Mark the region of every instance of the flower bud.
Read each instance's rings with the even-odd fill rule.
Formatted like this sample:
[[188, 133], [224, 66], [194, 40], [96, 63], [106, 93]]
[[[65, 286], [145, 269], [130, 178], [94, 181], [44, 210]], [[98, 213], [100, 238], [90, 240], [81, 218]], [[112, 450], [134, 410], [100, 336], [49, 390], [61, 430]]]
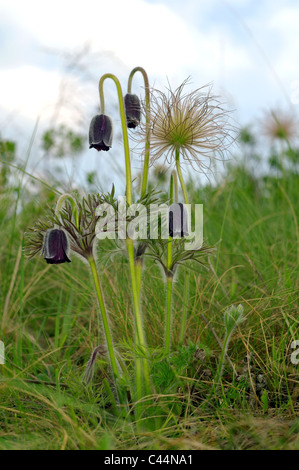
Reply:
[[174, 237], [183, 237], [189, 235], [188, 230], [188, 218], [186, 209], [182, 203], [173, 203], [169, 208], [169, 236], [173, 238]]
[[127, 122], [127, 127], [130, 128], [135, 128], [139, 125], [141, 117], [141, 108], [140, 101], [137, 95], [133, 94], [126, 94], [124, 99], [125, 103], [126, 116]]
[[100, 114], [102, 115], [97, 115], [92, 119], [89, 130], [89, 148], [94, 148], [99, 151], [103, 150], [107, 151], [111, 148], [112, 144], [113, 128], [113, 124], [111, 119], [108, 115]]
[[71, 262], [67, 255], [69, 249], [69, 245], [67, 237], [65, 233], [62, 229], [52, 229], [48, 230], [45, 236], [42, 250], [42, 254], [44, 258], [48, 264], [60, 264], [66, 262]]

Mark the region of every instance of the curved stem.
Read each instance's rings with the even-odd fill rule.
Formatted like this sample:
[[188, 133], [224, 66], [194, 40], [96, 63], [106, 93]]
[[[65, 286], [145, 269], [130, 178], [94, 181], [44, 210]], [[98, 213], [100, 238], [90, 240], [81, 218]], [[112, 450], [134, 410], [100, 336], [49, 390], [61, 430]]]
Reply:
[[144, 68], [139, 66], [136, 67], [131, 70], [128, 81], [128, 93], [131, 93], [132, 81], [134, 76], [136, 72], [141, 72], [141, 73], [143, 76], [144, 81], [145, 85], [145, 88], [149, 89], [149, 83], [148, 76]]
[[99, 82], [99, 89], [101, 109], [101, 113], [104, 114], [105, 112], [105, 105], [103, 89], [103, 85], [105, 80], [109, 78], [113, 80], [116, 86], [118, 95], [120, 116], [121, 116], [122, 129], [124, 145], [125, 160], [126, 176], [126, 195], [128, 204], [132, 206], [132, 188], [131, 167], [130, 158], [129, 143], [128, 138], [126, 117], [123, 96], [121, 86], [119, 81], [115, 75], [107, 73], [102, 76]]
[[136, 72], [140, 72], [143, 76], [145, 88], [145, 96], [146, 118], [146, 132], [145, 151], [143, 173], [142, 179], [141, 194], [141, 198], [144, 197], [147, 191], [148, 175], [149, 168], [150, 146], [150, 115], [149, 117], [150, 109], [150, 96], [149, 83], [148, 76], [145, 70], [141, 67], [135, 67], [131, 72], [129, 76], [128, 83], [128, 93], [131, 93], [132, 81], [134, 76]]
[[[134, 300], [135, 320], [136, 326], [135, 339], [143, 351], [145, 352], [146, 348], [142, 325], [140, 308], [141, 294], [142, 262], [141, 260], [136, 261], [135, 265], [133, 243], [127, 240], [127, 246], [129, 257], [132, 282]], [[145, 196], [147, 189], [148, 171], [149, 167], [150, 139], [149, 126], [150, 122], [149, 118], [150, 106], [150, 97], [148, 76], [145, 70], [141, 67], [135, 67], [130, 73], [128, 81], [128, 86], [127, 91], [131, 94], [132, 87], [132, 83], [135, 73], [140, 72], [143, 76], [145, 88], [146, 114], [146, 133], [145, 152], [143, 172], [141, 192], [141, 198]], [[143, 363], [145, 382], [147, 393], [151, 394], [151, 387], [148, 364], [146, 359], [143, 359]], [[137, 398], [141, 398], [138, 395], [142, 394], [142, 386], [137, 382]], [[137, 359], [136, 368], [136, 373], [140, 368], [141, 363], [139, 359]], [[136, 296], [134, 292], [136, 289]]]
[[[108, 78], [112, 79], [116, 86], [118, 94], [120, 115], [121, 117], [124, 146], [125, 159], [126, 177], [126, 192], [127, 202], [129, 206], [132, 205], [132, 186], [131, 169], [129, 145], [125, 109], [121, 86], [117, 77], [112, 74], [104, 74], [99, 81], [99, 90], [101, 106], [101, 111], [104, 115], [105, 109], [103, 87], [104, 81]], [[136, 330], [135, 337], [137, 341], [137, 345], [144, 354], [146, 353], [145, 341], [143, 331], [140, 310], [140, 297], [138, 294], [139, 289], [136, 277], [133, 240], [127, 238], [126, 241], [130, 268], [135, 320], [135, 326]], [[143, 359], [143, 372], [141, 368], [139, 360], [137, 357], [136, 364], [136, 375], [137, 395], [142, 394], [142, 371], [144, 375], [146, 390], [149, 395], [151, 392], [151, 387], [148, 362], [146, 358]]]
[[58, 199], [55, 210], [55, 215], [58, 216], [61, 209], [66, 200], [68, 200], [73, 208], [75, 221], [76, 227], [79, 228], [79, 218], [77, 205], [75, 200], [73, 196], [69, 194], [64, 194]]

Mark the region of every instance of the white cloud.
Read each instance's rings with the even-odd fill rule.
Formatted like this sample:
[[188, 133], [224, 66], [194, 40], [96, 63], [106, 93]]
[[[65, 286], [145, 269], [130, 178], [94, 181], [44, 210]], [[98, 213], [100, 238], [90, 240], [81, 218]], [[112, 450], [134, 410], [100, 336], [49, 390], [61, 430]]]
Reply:
[[130, 67], [140, 63], [151, 68], [153, 73], [165, 70], [169, 74], [178, 66], [178, 61], [183, 65], [191, 62], [195, 51], [195, 45], [186, 25], [169, 9], [162, 5], [152, 5], [140, 0], [111, 0], [107, 1], [99, 0], [72, 1], [68, 0], [52, 0], [49, 4], [38, 0], [12, 0], [6, 3], [5, 9], [10, 15], [10, 19], [26, 30], [42, 45], [59, 48], [74, 48], [89, 40], [98, 50], [110, 50], [116, 53], [118, 57]]
[[[250, 60], [244, 48], [234, 43], [226, 32], [211, 28], [209, 33], [200, 31], [183, 20], [168, 7], [162, 4], [152, 4], [142, 0], [108, 0], [87, 0], [83, 1], [56, 0], [46, 3], [39, 0], [0, 0], [0, 12], [13, 27], [20, 31], [19, 43], [13, 47], [22, 50], [22, 41], [26, 34], [40, 46], [61, 50], [81, 48], [84, 43], [90, 43], [93, 51], [112, 51], [128, 69], [138, 65], [144, 66], [156, 81], [165, 83], [166, 77], [177, 82], [176, 86], [189, 75], [200, 76], [199, 86], [216, 78], [219, 73], [219, 60], [220, 42], [225, 40], [226, 66], [232, 72], [236, 69], [250, 68]], [[1, 72], [0, 77], [1, 86], [0, 95], [1, 106], [10, 109], [17, 107], [26, 115], [30, 115], [35, 119], [36, 115], [52, 106], [56, 102], [60, 80], [58, 72], [47, 71], [40, 66], [32, 67], [27, 66], [20, 69], [12, 69]]]
[[[88, 41], [98, 50], [109, 50], [113, 52], [130, 68], [138, 64], [145, 66], [154, 74], [168, 76], [174, 73], [179, 68], [189, 68], [203, 61], [205, 68], [210, 67], [211, 62], [210, 57], [214, 54], [215, 46], [214, 34], [203, 34], [183, 20], [170, 8], [162, 4], [151, 4], [143, 0], [109, 0], [109, 2], [102, 0], [73, 1], [69, 0], [52, 0], [49, 4], [38, 0], [10, 0], [1, 4], [6, 3], [5, 11], [21, 28], [25, 28], [41, 45], [59, 48], [74, 48]], [[245, 61], [238, 52], [238, 48], [230, 44], [232, 58], [236, 57], [237, 61]], [[237, 49], [237, 54], [232, 50]]]
[[[255, 42], [259, 44], [275, 69], [284, 82], [299, 79], [299, 72], [296, 59], [299, 16], [299, 6], [287, 7], [293, 4], [293, 0], [262, 0], [227, 0], [226, 4], [234, 6], [232, 11], [220, 0], [158, 0], [154, 2], [147, 0], [55, 0], [48, 2], [37, 0], [0, 0], [1, 48], [0, 81], [0, 132], [12, 131], [11, 121], [20, 128], [21, 117], [25, 123], [24, 128], [32, 130], [32, 124], [39, 115], [46, 126], [54, 113], [62, 80], [68, 83], [63, 95], [66, 106], [60, 110], [59, 117], [69, 124], [74, 123], [79, 115], [78, 111], [83, 108], [86, 113], [84, 119], [88, 124], [90, 116], [89, 111], [98, 104], [97, 79], [105, 71], [116, 73], [124, 85], [129, 70], [136, 65], [144, 66], [149, 74], [151, 84], [157, 86], [164, 85], [167, 77], [174, 88], [191, 74], [193, 88], [214, 80], [216, 94], [220, 89], [232, 102], [246, 123], [265, 104], [284, 97]], [[75, 52], [83, 49], [84, 43], [91, 46], [90, 54], [83, 63], [88, 69], [90, 82], [84, 80], [84, 72], [81, 76], [58, 70], [62, 62], [55, 56], [49, 56], [42, 51], [47, 49]], [[251, 30], [252, 36], [246, 30], [239, 19], [244, 19]], [[137, 93], [141, 77], [137, 75], [134, 87]], [[111, 51], [112, 56], [100, 55], [104, 51]], [[111, 84], [107, 84], [108, 93]], [[238, 15], [232, 14], [234, 9]]]
[[40, 114], [49, 115], [53, 113], [55, 104], [58, 98], [58, 92], [61, 81], [61, 75], [57, 72], [52, 72], [44, 70], [38, 67], [30, 66], [23, 66], [18, 68], [5, 70], [0, 72], [0, 102], [2, 107], [8, 109], [16, 111], [25, 117], [29, 117], [36, 119]]
[[[187, 76], [191, 75], [193, 84], [199, 86], [212, 81], [236, 97], [237, 103], [247, 109], [248, 103], [248, 93], [243, 93], [249, 87], [254, 88], [250, 96], [251, 108], [258, 105], [265, 96], [265, 91], [269, 91], [267, 98], [274, 93], [281, 96], [281, 92], [272, 79], [263, 58], [250, 37], [238, 20], [219, 0], [208, 2], [196, 0], [177, 1], [163, 0], [159, 3], [142, 0], [83, 0], [53, 0], [49, 3], [38, 0], [0, 0], [0, 23], [9, 26], [9, 42], [2, 51], [2, 57], [10, 54], [9, 69], [0, 71], [0, 106], [8, 110], [18, 109], [26, 116], [35, 119], [39, 113], [50, 114], [58, 97], [61, 74], [58, 70], [46, 70], [47, 56], [36, 52], [43, 47], [60, 51], [81, 49], [84, 44], [90, 44], [92, 54], [110, 50], [120, 62], [108, 58], [94, 64], [88, 60], [91, 75], [94, 79], [94, 94], [83, 89], [77, 92], [79, 86], [73, 76], [64, 76], [69, 83], [67, 100], [79, 106], [85, 92], [85, 102], [97, 97], [97, 77], [106, 71], [120, 73], [122, 80], [133, 66], [142, 65], [149, 71], [151, 83], [160, 86], [168, 77], [173, 87], [178, 86]], [[297, 26], [299, 19], [299, 6], [291, 8], [279, 0], [274, 4], [267, 0], [258, 8], [253, 8], [254, 0], [230, 0], [226, 2], [236, 8], [250, 7], [249, 25], [253, 36], [265, 51], [279, 75], [285, 79], [299, 79], [296, 62]], [[13, 57], [18, 51], [17, 63], [23, 63], [22, 69], [13, 65]], [[272, 36], [279, 43], [280, 51], [272, 47]], [[32, 66], [24, 65], [29, 55]], [[55, 60], [50, 65], [57, 67]], [[24, 60], [19, 62], [23, 52]], [[76, 93], [71, 93], [71, 89], [76, 89]], [[217, 17], [213, 22], [214, 11]], [[269, 79], [275, 84], [269, 84]]]

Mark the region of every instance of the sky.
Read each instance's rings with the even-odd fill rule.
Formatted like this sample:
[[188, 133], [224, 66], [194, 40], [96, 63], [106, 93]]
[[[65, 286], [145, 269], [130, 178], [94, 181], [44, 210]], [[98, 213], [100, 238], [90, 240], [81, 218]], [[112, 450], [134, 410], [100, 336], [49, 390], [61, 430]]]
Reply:
[[[92, 115], [99, 111], [98, 80], [103, 73], [110, 72], [118, 76], [125, 91], [128, 74], [133, 67], [140, 65], [148, 71], [151, 85], [164, 88], [168, 83], [175, 89], [186, 77], [191, 77], [191, 87], [198, 88], [208, 83], [213, 83], [213, 90], [234, 112], [234, 118], [240, 125], [257, 124], [265, 111], [279, 108], [297, 110], [299, 103], [298, 27], [299, 21], [299, 2], [295, 0], [173, 0], [53, 0], [46, 2], [35, 0], [0, 0], [0, 139], [17, 139], [20, 153], [24, 153], [38, 118], [38, 138], [46, 128], [59, 122], [78, 129], [88, 129]], [[116, 102], [115, 92], [112, 84], [106, 84], [107, 94], [111, 99], [111, 111]], [[133, 92], [142, 96], [142, 79], [136, 75]], [[93, 154], [90, 159], [94, 162], [97, 157]]]

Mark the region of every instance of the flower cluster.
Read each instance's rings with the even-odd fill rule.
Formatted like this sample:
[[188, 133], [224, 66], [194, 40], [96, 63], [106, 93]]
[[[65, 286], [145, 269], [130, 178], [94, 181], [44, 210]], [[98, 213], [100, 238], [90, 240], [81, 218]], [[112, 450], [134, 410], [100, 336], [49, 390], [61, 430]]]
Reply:
[[[122, 202], [115, 198], [114, 184], [110, 193], [83, 196], [65, 194], [60, 197], [55, 208], [45, 220], [40, 220], [27, 234], [27, 253], [30, 258], [40, 253], [48, 264], [70, 263], [72, 253], [77, 254], [89, 267], [94, 284], [106, 345], [95, 348], [86, 370], [85, 381], [91, 381], [97, 355], [108, 355], [114, 380], [115, 402], [120, 404], [120, 416], [126, 413], [127, 397], [120, 385], [119, 379], [124, 370], [115, 351], [98, 268], [95, 248], [97, 239], [112, 238], [113, 249], [109, 249], [109, 263], [116, 250], [122, 254], [125, 247], [130, 275], [135, 332], [134, 336], [136, 355], [136, 381], [132, 384], [130, 391], [136, 400], [135, 421], [142, 422], [144, 396], [150, 397], [153, 390], [151, 379], [146, 337], [143, 327], [141, 308], [143, 256], [153, 260], [162, 266], [167, 286], [165, 325], [164, 355], [170, 355], [172, 336], [171, 320], [173, 279], [178, 266], [193, 261], [205, 266], [204, 259], [216, 250], [202, 242], [202, 230], [199, 238], [196, 231], [191, 233], [191, 222], [185, 205], [179, 202], [178, 180], [183, 194], [185, 204], [189, 204], [187, 191], [180, 165], [181, 159], [198, 169], [205, 168], [205, 157], [212, 158], [221, 155], [233, 138], [227, 112], [223, 109], [217, 98], [211, 95], [211, 90], [203, 87], [189, 93], [185, 92], [188, 80], [173, 92], [170, 88], [168, 94], [149, 88], [147, 73], [140, 67], [135, 67], [129, 76], [127, 93], [124, 97], [118, 78], [111, 74], [104, 74], [99, 82], [101, 113], [93, 117], [89, 129], [89, 148], [107, 152], [112, 148], [113, 136], [113, 121], [105, 112], [103, 84], [106, 79], [112, 79], [116, 85], [123, 135], [126, 183], [125, 212]], [[161, 156], [170, 163], [175, 162], [176, 168], [171, 175], [168, 195], [148, 188], [148, 176], [150, 163], [155, 164]], [[132, 129], [136, 139], [144, 143], [144, 157], [139, 200], [133, 189], [133, 179], [131, 173], [131, 158], [127, 128]], [[136, 94], [131, 93], [132, 79], [136, 72], [143, 73], [145, 88], [144, 115], [145, 123], [141, 119], [141, 102]], [[189, 271], [185, 271], [184, 306], [180, 327], [179, 344], [183, 344], [187, 323], [189, 283]], [[136, 241], [130, 229], [139, 226], [137, 232], [146, 234]], [[157, 216], [154, 223], [148, 216], [155, 204]], [[186, 246], [186, 239], [194, 237], [196, 243]], [[237, 317], [233, 319], [236, 324], [242, 315], [238, 313]], [[102, 264], [104, 258], [102, 249], [99, 259]], [[161, 213], [165, 208], [165, 202], [169, 203], [162, 218]], [[159, 236], [151, 236], [153, 227]], [[114, 237], [105, 237], [114, 230]], [[133, 220], [139, 210], [138, 222]], [[232, 319], [227, 316], [227, 326]], [[144, 233], [140, 228], [143, 222]]]
[[71, 252], [82, 257], [83, 259], [87, 259], [93, 255], [94, 245], [96, 238], [96, 226], [100, 218], [97, 214], [97, 207], [103, 203], [114, 204], [114, 188], [111, 193], [105, 194], [90, 195], [82, 200], [77, 196], [76, 201], [72, 196], [68, 196], [75, 201], [75, 204], [66, 201], [63, 208], [58, 211], [51, 208], [51, 215], [37, 222], [33, 228], [29, 229], [26, 234], [27, 238], [26, 249], [27, 256], [31, 258], [40, 253], [48, 264], [60, 264], [66, 262], [70, 262], [69, 256]]
[[[108, 151], [112, 147], [113, 133], [113, 122], [111, 118], [107, 115], [103, 114], [98, 115], [94, 116], [90, 124], [89, 133], [89, 148], [94, 148], [99, 151], [103, 150]], [[137, 95], [133, 94], [126, 94], [124, 100], [126, 115], [127, 127], [135, 129], [140, 123], [141, 115], [141, 106], [140, 101]]]

